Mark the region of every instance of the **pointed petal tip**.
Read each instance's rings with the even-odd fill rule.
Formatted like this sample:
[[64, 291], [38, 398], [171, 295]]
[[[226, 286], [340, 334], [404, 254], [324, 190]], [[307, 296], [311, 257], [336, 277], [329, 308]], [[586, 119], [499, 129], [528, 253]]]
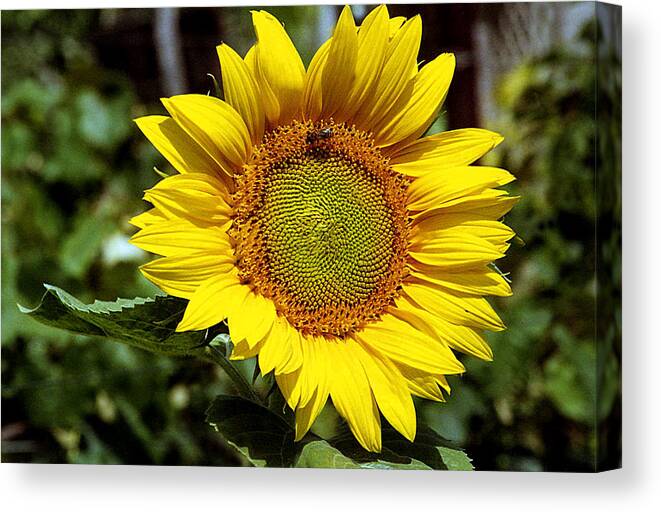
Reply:
[[361, 442], [366, 450], [367, 450], [374, 453], [380, 453], [382, 450], [382, 441], [380, 435], [377, 437], [379, 438], [371, 439], [369, 444], [364, 444]]
[[177, 326], [175, 329], [175, 332], [180, 333], [180, 332], [184, 332], [190, 330], [188, 325], [182, 320]]
[[416, 29], [421, 29], [422, 27], [422, 18], [420, 14], [416, 14], [416, 15], [409, 19], [407, 23], [411, 23], [410, 24], [415, 26]]
[[[445, 61], [446, 61], [451, 68], [452, 68], [453, 72], [456, 67], [456, 56], [454, 53], [450, 52], [446, 52], [439, 55], [438, 55], [437, 59], [439, 59], [439, 63]], [[429, 63], [433, 62], [433, 60]]]
[[307, 432], [307, 431], [301, 428], [297, 422], [295, 430], [295, 437], [293, 441], [298, 442], [304, 437]]
[[413, 429], [404, 432], [400, 432], [406, 439], [412, 443], [415, 441], [416, 433], [416, 426], [414, 425]]
[[252, 16], [253, 24], [261, 21], [275, 21], [282, 25], [281, 21], [269, 12], [264, 10], [251, 10], [250, 12]]
[[387, 15], [388, 13], [387, 5], [384, 3], [380, 4], [375, 8], [375, 10], [384, 11], [384, 9]]
[[165, 107], [168, 112], [170, 111], [170, 108], [172, 104], [171, 98], [169, 97], [161, 97], [160, 100], [161, 104]]

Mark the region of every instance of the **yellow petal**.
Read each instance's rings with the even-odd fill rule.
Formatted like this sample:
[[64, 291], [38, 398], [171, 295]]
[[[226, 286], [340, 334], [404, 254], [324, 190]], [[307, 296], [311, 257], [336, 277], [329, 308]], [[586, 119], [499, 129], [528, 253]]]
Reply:
[[392, 426], [410, 441], [414, 440], [416, 432], [416, 415], [414, 405], [406, 382], [394, 364], [367, 348], [354, 351], [358, 356], [367, 376], [373, 393], [380, 411]]
[[288, 321], [282, 317], [276, 317], [268, 337], [265, 341], [260, 351], [258, 360], [260, 368], [261, 374], [265, 375], [277, 368], [280, 369], [285, 365], [291, 356], [291, 347], [289, 339], [290, 335]]
[[245, 62], [253, 77], [257, 77], [256, 45], [252, 45], [247, 52], [244, 58], [244, 62]]
[[406, 322], [389, 315], [385, 315], [377, 322], [369, 324], [355, 335], [363, 344], [396, 362], [431, 373], [454, 374], [463, 372], [464, 368], [448, 348], [439, 344], [427, 334], [415, 328]]
[[228, 235], [218, 228], [200, 228], [184, 220], [177, 219], [164, 221], [156, 224], [149, 225], [137, 232], [130, 240], [136, 246], [146, 251], [163, 256], [182, 256], [202, 252], [225, 255], [231, 252]]
[[456, 233], [439, 235], [431, 241], [417, 243], [410, 248], [409, 253], [410, 257], [423, 264], [448, 270], [470, 269], [483, 266], [503, 257], [506, 253], [487, 241], [470, 234], [458, 232]]
[[[417, 70], [416, 65], [422, 32], [422, 24], [420, 16], [416, 16], [406, 22], [389, 43], [386, 58], [378, 81], [373, 92], [362, 105], [358, 112], [357, 117], [363, 120], [369, 126], [378, 125], [380, 120], [387, 115], [389, 109], [401, 94], [405, 93], [407, 86], [413, 87], [413, 73]], [[380, 141], [380, 133], [374, 132], [375, 140]]]
[[328, 340], [328, 348], [329, 357], [327, 363], [332, 369], [330, 376], [330, 394], [336, 409], [347, 422], [350, 429], [360, 444], [368, 451], [377, 452], [381, 450], [381, 438], [380, 417], [376, 402], [373, 396], [366, 373], [358, 359], [357, 353], [360, 349], [354, 340], [347, 339], [337, 342]]
[[435, 318], [434, 320], [438, 337], [454, 349], [487, 361], [493, 360], [493, 353], [491, 348], [477, 330], [470, 327], [455, 325], [445, 321], [439, 318]]
[[466, 326], [453, 324], [413, 304], [407, 300], [400, 298], [397, 302], [397, 307], [392, 309], [393, 314], [432, 335], [445, 345], [460, 351], [485, 360], [492, 360], [493, 354], [489, 346], [475, 329]]
[[251, 291], [245, 298], [241, 306], [236, 308], [228, 319], [228, 324], [231, 338], [236, 341], [245, 340], [249, 348], [253, 347], [262, 340], [270, 331], [276, 316], [275, 308], [272, 301]]
[[240, 361], [250, 359], [256, 357], [261, 349], [262, 344], [261, 342], [250, 348], [245, 339], [240, 341], [232, 340], [232, 351], [229, 357], [230, 361]]
[[356, 71], [356, 63], [358, 55], [358, 38], [357, 29], [349, 6], [345, 6], [342, 11], [330, 42], [328, 53], [321, 78], [321, 87], [322, 105], [321, 117], [326, 118], [333, 117], [338, 110], [344, 106], [347, 99], [351, 92], [354, 83]]
[[223, 183], [214, 177], [199, 173], [190, 173], [183, 175], [174, 175], [162, 180], [151, 189], [145, 191], [144, 199], [150, 202], [168, 217], [180, 217], [196, 224], [221, 226], [227, 223], [232, 212], [225, 199], [229, 194]]
[[434, 173], [428, 173], [414, 180], [409, 187], [409, 193], [408, 208], [415, 211], [419, 211], [434, 208], [445, 202], [482, 191], [487, 188], [505, 185], [516, 179], [510, 173], [503, 169], [481, 166], [466, 166], [446, 169], [442, 172]]
[[438, 383], [440, 379], [445, 379], [441, 376], [436, 376], [405, 365], [396, 365], [405, 380], [411, 394], [427, 399], [439, 402], [444, 402], [445, 400]]
[[[316, 389], [327, 389], [328, 375], [326, 345], [326, 339], [317, 337], [304, 335], [294, 329], [294, 333], [298, 335], [298, 340], [294, 335], [290, 340], [292, 344], [292, 358], [298, 358], [299, 366], [290, 372], [281, 372], [288, 374], [287, 380], [283, 382], [282, 391], [292, 409], [298, 406], [303, 407], [312, 399]], [[276, 372], [276, 381], [280, 375]]]
[[252, 306], [254, 310], [252, 317], [252, 328], [246, 333], [245, 339], [251, 347], [268, 335], [276, 318], [276, 311], [273, 302], [268, 298], [258, 295], [251, 294], [254, 299]]
[[315, 390], [312, 397], [305, 406], [297, 407], [295, 414], [295, 441], [300, 441], [309, 430], [323, 408], [327, 401], [329, 394], [327, 390], [319, 388], [320, 389]]
[[252, 147], [249, 133], [242, 118], [229, 104], [214, 97], [196, 94], [187, 94], [161, 99], [164, 105], [173, 118], [207, 153], [223, 170], [228, 176], [232, 176], [246, 162]]
[[406, 18], [402, 16], [398, 16], [390, 18], [389, 25], [389, 37], [392, 39], [396, 34], [402, 25], [406, 22]]
[[250, 324], [245, 320], [251, 316], [253, 312], [251, 307], [253, 302], [252, 299], [255, 295], [250, 291], [244, 295], [242, 301], [234, 306], [230, 315], [229, 312], [226, 319], [230, 337], [233, 342], [246, 341], [247, 334], [250, 330]]
[[160, 211], [156, 208], [153, 208], [136, 216], [135, 216], [129, 220], [129, 223], [136, 227], [141, 229], [147, 226], [160, 222], [167, 220], [168, 218], [164, 213]]
[[381, 124], [374, 128], [374, 133], [380, 134], [376, 145], [385, 146], [397, 143], [404, 143], [418, 138], [436, 118], [447, 93], [455, 69], [455, 59], [453, 54], [442, 54], [424, 66], [416, 76], [411, 91], [401, 95], [391, 108]]
[[216, 254], [200, 253], [186, 256], [174, 256], [156, 259], [141, 266], [140, 270], [143, 275], [165, 292], [171, 295], [189, 299], [201, 283], [218, 274], [224, 274], [230, 271], [234, 265], [234, 259], [231, 255], [223, 256]]
[[300, 386], [297, 386], [300, 373], [300, 369], [290, 373], [282, 373], [275, 375], [276, 381], [282, 394], [290, 408], [294, 410], [298, 407], [300, 396]]
[[449, 167], [459, 167], [471, 164], [489, 152], [503, 140], [501, 136], [488, 130], [476, 129], [460, 129], [436, 134], [417, 140], [397, 150], [390, 158], [390, 162], [394, 170], [409, 176], [418, 177], [430, 172], [440, 172]]
[[240, 284], [235, 273], [225, 273], [209, 279], [199, 286], [191, 298], [187, 306], [182, 319], [176, 328], [177, 332], [206, 329], [226, 319], [236, 306], [242, 302], [249, 291], [247, 286]]
[[509, 247], [508, 241], [516, 235], [509, 226], [497, 221], [480, 219], [463, 221], [456, 224], [448, 224], [447, 221], [454, 222], [459, 216], [448, 215], [444, 218], [439, 216], [430, 217], [422, 220], [416, 224], [409, 238], [413, 248], [419, 245], [434, 244], [438, 240], [445, 238], [460, 238], [464, 236], [476, 237], [490, 244], [497, 250], [503, 252]]
[[411, 276], [437, 284], [451, 290], [463, 293], [483, 296], [488, 295], [502, 296], [504, 297], [512, 295], [512, 291], [510, 286], [502, 276], [496, 272], [485, 267], [479, 270], [452, 272], [436, 267], [416, 267], [411, 270]]
[[309, 120], [316, 121], [320, 118], [322, 107], [322, 74], [325, 67], [332, 38], [321, 45], [313, 57], [306, 73], [305, 80], [302, 104], [304, 118]]
[[301, 343], [301, 336], [299, 331], [288, 323], [289, 329], [288, 343], [290, 348], [290, 356], [286, 363], [275, 368], [275, 373], [276, 375], [281, 373], [290, 374], [300, 368], [304, 362]]
[[514, 205], [518, 202], [519, 196], [509, 196], [506, 191], [494, 189], [486, 189], [475, 193], [457, 197], [437, 205], [417, 216], [415, 220], [418, 221], [434, 216], [441, 217], [454, 214], [480, 216], [480, 218], [493, 220], [500, 219], [511, 210]]
[[436, 380], [437, 384], [445, 391], [449, 394], [451, 390], [449, 385], [445, 376], [439, 376]]
[[259, 355], [259, 362], [261, 373], [264, 375], [273, 370], [276, 376], [282, 374], [290, 374], [300, 368], [303, 363], [303, 358], [301, 350], [301, 344], [298, 331], [283, 317], [277, 317], [274, 321], [270, 332], [267, 338], [263, 343]]
[[328, 389], [331, 368], [328, 364], [328, 347], [327, 340], [321, 337], [305, 335], [301, 335], [300, 338], [304, 364], [301, 368], [299, 383], [300, 387], [300, 406], [305, 406], [313, 397], [315, 390], [320, 389]]
[[435, 287], [432, 283], [421, 283], [405, 282], [402, 288], [408, 297], [421, 308], [451, 323], [495, 331], [504, 330], [505, 326], [488, 302], [484, 298], [462, 295], [446, 291], [439, 287]]
[[417, 216], [413, 222], [414, 227], [413, 230], [418, 236], [423, 236], [425, 232], [433, 232], [441, 230], [465, 228], [472, 231], [477, 237], [481, 234], [477, 231], [482, 227], [489, 230], [494, 229], [498, 231], [503, 230], [513, 233], [511, 229], [506, 225], [484, 217], [477, 211], [473, 212], [445, 212], [441, 214]]
[[349, 120], [354, 123], [360, 128], [370, 132], [372, 128], [364, 118], [354, 116], [363, 103], [372, 96], [379, 79], [388, 47], [389, 27], [388, 11], [385, 5], [380, 5], [371, 11], [365, 18], [358, 33], [358, 45], [355, 68], [355, 75], [350, 93], [345, 99], [345, 105], [335, 113], [336, 120], [341, 121]]
[[257, 40], [255, 48], [255, 64], [257, 81], [262, 93], [266, 115], [272, 126], [288, 123], [298, 115], [301, 109], [301, 103], [304, 83], [305, 69], [298, 53], [281, 23], [273, 16], [265, 11], [252, 11], [252, 18]]
[[212, 175], [219, 173], [220, 169], [213, 159], [170, 117], [153, 115], [135, 119], [136, 124], [152, 144], [173, 166], [179, 173], [196, 172], [202, 172]]
[[217, 48], [222, 74], [223, 91], [226, 101], [237, 111], [244, 121], [251, 136], [252, 142], [257, 145], [261, 142], [264, 131], [265, 115], [259, 88], [248, 66], [234, 50], [225, 44], [221, 44]]

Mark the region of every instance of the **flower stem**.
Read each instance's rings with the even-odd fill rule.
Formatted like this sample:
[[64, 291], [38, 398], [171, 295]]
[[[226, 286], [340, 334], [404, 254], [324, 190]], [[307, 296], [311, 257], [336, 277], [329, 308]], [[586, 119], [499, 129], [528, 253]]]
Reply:
[[262, 404], [262, 400], [249, 383], [237, 369], [221, 352], [216, 346], [208, 346], [207, 349], [208, 353], [213, 360], [215, 362], [220, 365], [233, 382], [242, 397], [246, 398], [261, 405]]

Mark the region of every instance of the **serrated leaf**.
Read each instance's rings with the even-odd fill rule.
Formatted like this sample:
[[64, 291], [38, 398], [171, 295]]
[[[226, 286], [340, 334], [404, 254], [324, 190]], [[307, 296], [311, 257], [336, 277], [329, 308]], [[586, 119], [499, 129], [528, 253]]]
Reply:
[[207, 422], [215, 428], [225, 439], [228, 443], [239, 451], [253, 465], [259, 467], [291, 467], [294, 461], [296, 446], [294, 442], [294, 430], [284, 419], [268, 409], [254, 402], [239, 397], [220, 395], [212, 403], [207, 412]]
[[438, 450], [447, 469], [453, 471], [470, 471], [475, 470], [471, 460], [463, 450], [456, 448], [452, 448], [444, 446], [440, 446]]
[[357, 469], [361, 466], [330, 445], [326, 440], [315, 440], [304, 445], [296, 462], [296, 467], [303, 468], [320, 468], [343, 469]]
[[[385, 447], [380, 454], [362, 454], [358, 456], [358, 460], [354, 460], [324, 440], [315, 440], [305, 444], [296, 462], [296, 467], [307, 468], [350, 469], [382, 469], [391, 470], [395, 469], [408, 470], [428, 470], [432, 468], [417, 460], [399, 456]], [[357, 456], [356, 451], [351, 454]]]
[[206, 335], [205, 331], [178, 333], [174, 330], [182, 316], [186, 305], [185, 300], [168, 296], [158, 296], [151, 298], [119, 299], [113, 302], [99, 301], [86, 305], [60, 288], [45, 284], [46, 292], [38, 306], [32, 309], [18, 306], [22, 312], [44, 324], [85, 335], [109, 337], [121, 342], [156, 353], [171, 355], [192, 355], [200, 351], [201, 347], [205, 345]]
[[254, 466], [344, 469], [459, 470], [473, 470], [470, 460], [463, 451], [424, 425], [419, 425], [415, 443], [411, 443], [389, 426], [384, 426], [382, 434], [383, 446], [381, 453], [372, 453], [363, 449], [348, 430], [330, 440], [324, 440], [313, 434], [308, 434], [302, 442], [294, 443], [294, 428], [283, 416], [250, 400], [238, 397], [220, 395], [215, 399], [207, 412], [207, 421]]
[[382, 429], [382, 452], [378, 454], [369, 453], [361, 447], [350, 432], [346, 431], [330, 440], [331, 444], [345, 455], [361, 464], [361, 467], [376, 467], [368, 464], [388, 464], [391, 469], [425, 469], [448, 470], [472, 470], [473, 466], [465, 452], [424, 424], [418, 424], [415, 442], [409, 441], [387, 424]]

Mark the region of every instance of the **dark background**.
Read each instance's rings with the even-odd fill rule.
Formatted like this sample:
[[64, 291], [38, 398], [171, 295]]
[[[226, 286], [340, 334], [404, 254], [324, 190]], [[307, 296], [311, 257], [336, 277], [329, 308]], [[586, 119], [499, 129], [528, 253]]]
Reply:
[[[143, 138], [130, 119], [149, 113], [163, 113], [158, 97], [183, 92], [205, 93], [214, 87], [208, 72], [220, 78], [215, 46], [223, 40], [243, 54], [253, 42], [248, 8], [187, 8], [152, 10], [4, 11], [2, 24], [2, 461], [96, 463], [231, 465], [243, 463], [203, 421], [209, 400], [225, 389], [218, 369], [201, 361], [163, 358], [119, 345], [47, 329], [18, 314], [15, 304], [36, 305], [46, 281], [64, 288], [86, 301], [150, 294], [155, 291], [136, 271], [147, 256], [126, 242], [132, 231], [126, 220], [144, 209], [141, 193], [159, 179], [150, 169], [165, 163]], [[433, 130], [479, 126], [501, 132], [507, 139], [485, 162], [506, 167], [519, 178], [510, 190], [523, 198], [507, 219], [526, 244], [513, 246], [501, 267], [513, 280], [514, 297], [494, 301], [509, 330], [489, 336], [496, 358], [490, 363], [464, 358], [468, 371], [464, 377], [451, 379], [453, 391], [446, 404], [420, 403], [418, 408], [429, 425], [466, 448], [478, 470], [591, 471], [597, 459], [608, 466], [619, 462], [621, 316], [619, 309], [621, 224], [619, 220], [620, 176], [620, 52], [608, 42], [619, 38], [618, 12], [596, 12], [593, 4], [508, 4], [400, 5], [389, 7], [391, 15], [422, 15], [424, 25], [420, 60], [428, 61], [442, 51], [455, 52], [459, 65], [443, 111]], [[338, 7], [279, 7], [268, 9], [283, 21], [306, 62], [332, 29]], [[315, 428], [327, 435], [337, 427], [337, 417], [328, 406]], [[359, 20], [369, 8], [357, 6], [353, 12]]]

